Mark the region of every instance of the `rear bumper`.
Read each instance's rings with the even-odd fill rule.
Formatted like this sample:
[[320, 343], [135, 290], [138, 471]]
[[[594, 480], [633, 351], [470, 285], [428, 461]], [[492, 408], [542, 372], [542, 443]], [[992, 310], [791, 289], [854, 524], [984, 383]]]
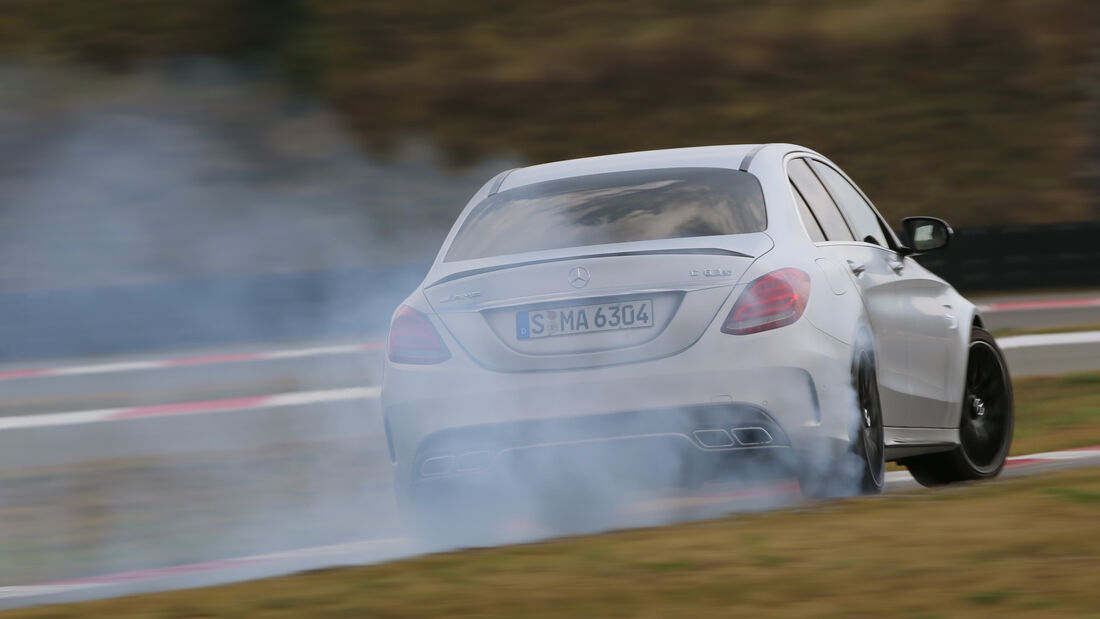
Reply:
[[783, 428], [763, 410], [748, 404], [718, 404], [666, 409], [656, 409], [591, 416], [482, 424], [442, 430], [423, 439], [404, 471], [403, 485], [431, 485], [478, 479], [521, 483], [575, 468], [599, 474], [630, 486], [689, 487], [721, 478], [741, 468], [738, 463], [775, 459], [790, 450], [790, 440]]
[[591, 518], [632, 497], [649, 496], [664, 489], [696, 488], [707, 482], [739, 481], [759, 484], [792, 479], [804, 461], [781, 427], [763, 411], [749, 405], [731, 404], [641, 411], [579, 418], [473, 426], [438, 433], [425, 439], [409, 466], [398, 466], [397, 498], [403, 512], [415, 518], [426, 511], [465, 521], [486, 518], [533, 517], [540, 519]]
[[[817, 330], [806, 320], [782, 329], [750, 336], [704, 336], [691, 348], [675, 356], [629, 364], [565, 371], [501, 373], [480, 368], [457, 350], [453, 360], [433, 366], [387, 365], [382, 397], [383, 413], [397, 480], [403, 486], [493, 477], [496, 471], [562, 470], [572, 457], [612, 468], [645, 470], [644, 477], [691, 484], [717, 477], [719, 471], [737, 470], [737, 462], [760, 459], [774, 460], [779, 451], [788, 454], [811, 450], [838, 453], [847, 447], [849, 434], [843, 411], [851, 405], [850, 347]], [[705, 444], [708, 430], [729, 432], [736, 428], [763, 428], [773, 440], [756, 446], [729, 435], [732, 445]], [[614, 471], [616, 477], [631, 478], [631, 471]]]

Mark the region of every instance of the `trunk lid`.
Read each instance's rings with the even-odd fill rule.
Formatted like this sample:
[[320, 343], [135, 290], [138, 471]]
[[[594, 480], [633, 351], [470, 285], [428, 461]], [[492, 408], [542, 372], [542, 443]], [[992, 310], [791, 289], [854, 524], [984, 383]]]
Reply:
[[723, 237], [678, 239], [655, 249], [652, 243], [630, 243], [545, 252], [458, 263], [442, 263], [447, 268], [431, 274], [424, 295], [449, 332], [479, 364], [499, 372], [566, 369], [642, 361], [678, 353], [693, 344], [711, 323], [741, 276], [755, 259], [773, 247], [769, 236], [758, 233]]

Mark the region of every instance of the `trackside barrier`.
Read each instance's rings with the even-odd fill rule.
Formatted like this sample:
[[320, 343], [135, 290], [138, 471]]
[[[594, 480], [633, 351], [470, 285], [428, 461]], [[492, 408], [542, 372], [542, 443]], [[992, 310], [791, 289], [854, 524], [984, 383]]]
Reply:
[[1100, 220], [1046, 225], [981, 227], [957, 229], [949, 248], [918, 258], [920, 263], [945, 279], [962, 292], [985, 290], [1022, 290], [1057, 287], [1081, 287], [1100, 286]]

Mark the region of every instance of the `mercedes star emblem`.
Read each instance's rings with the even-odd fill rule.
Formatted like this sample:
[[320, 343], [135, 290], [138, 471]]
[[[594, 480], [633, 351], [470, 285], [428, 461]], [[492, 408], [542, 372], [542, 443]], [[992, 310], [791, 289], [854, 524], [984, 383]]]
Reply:
[[590, 275], [587, 269], [583, 267], [574, 267], [569, 273], [569, 281], [571, 286], [575, 288], [583, 288], [589, 283]]

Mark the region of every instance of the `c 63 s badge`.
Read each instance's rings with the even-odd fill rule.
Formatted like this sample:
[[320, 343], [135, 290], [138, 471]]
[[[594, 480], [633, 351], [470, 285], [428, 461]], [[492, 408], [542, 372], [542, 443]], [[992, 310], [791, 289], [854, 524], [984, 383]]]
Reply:
[[732, 276], [732, 270], [728, 269], [693, 269], [689, 271], [689, 275], [693, 277], [701, 276], [708, 277], [723, 277]]
[[466, 301], [480, 297], [483, 294], [479, 291], [471, 291], [473, 292], [457, 293], [440, 300], [439, 303], [442, 304], [460, 301]]

